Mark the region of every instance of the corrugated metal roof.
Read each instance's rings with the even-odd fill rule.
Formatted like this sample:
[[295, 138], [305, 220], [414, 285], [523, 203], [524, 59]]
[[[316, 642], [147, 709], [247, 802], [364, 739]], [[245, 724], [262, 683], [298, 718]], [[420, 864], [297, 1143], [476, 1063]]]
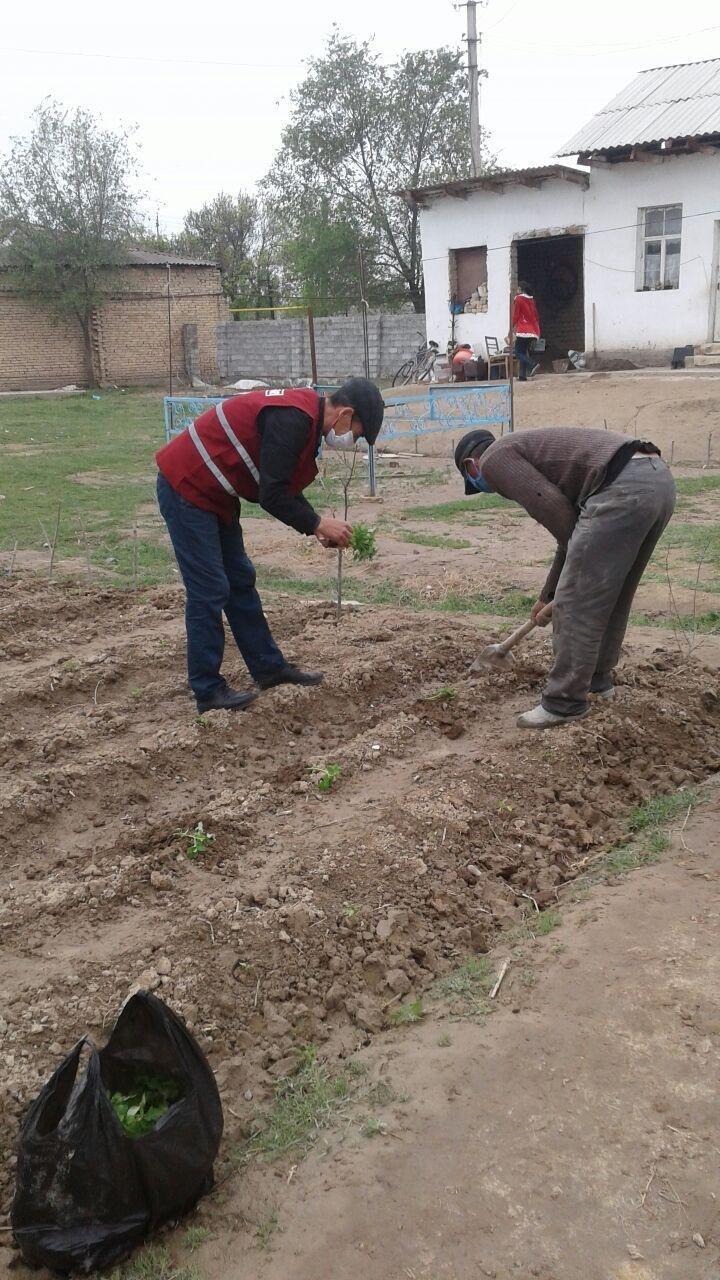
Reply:
[[688, 138], [700, 138], [720, 133], [720, 57], [711, 60], [643, 71], [563, 146], [558, 155], [589, 154], [623, 147]]
[[[193, 267], [217, 267], [218, 265], [215, 261], [208, 259], [201, 259], [147, 250], [132, 249], [125, 251], [123, 257], [124, 265], [135, 266], [160, 266]], [[0, 268], [8, 268], [11, 263], [11, 255], [8, 248], [0, 246]]]
[[589, 186], [589, 176], [586, 170], [573, 166], [561, 164], [553, 164], [532, 168], [494, 171], [476, 178], [467, 178], [415, 189], [407, 189], [400, 192], [409, 203], [422, 203], [435, 197], [448, 196], [461, 197], [474, 190], [485, 190], [506, 185], [538, 185], [542, 182], [551, 179], [558, 179], [573, 182], [585, 187]]
[[132, 249], [126, 252], [126, 260], [129, 265], [137, 265], [160, 266], [214, 267], [218, 265], [214, 260], [197, 258], [180, 255], [149, 250]]

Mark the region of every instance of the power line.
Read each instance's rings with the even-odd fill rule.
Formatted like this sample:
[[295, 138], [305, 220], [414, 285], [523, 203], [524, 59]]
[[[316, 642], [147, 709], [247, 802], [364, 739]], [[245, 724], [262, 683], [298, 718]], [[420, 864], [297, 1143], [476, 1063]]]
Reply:
[[[577, 57], [604, 57], [612, 54], [635, 51], [668, 45], [676, 45], [680, 40], [720, 30], [720, 24], [678, 33], [670, 36], [636, 44], [578, 44], [561, 46], [540, 44], [524, 45], [513, 39], [512, 47], [522, 52], [528, 52]], [[497, 44], [501, 45], [510, 43], [500, 38], [495, 38]]]
[[[612, 227], [594, 229], [579, 233], [585, 238], [595, 235], [630, 229], [636, 229], [643, 224], [636, 221], [635, 222]], [[683, 222], [692, 218], [720, 215], [720, 208], [706, 211], [681, 215], [681, 221]], [[520, 241], [516, 240], [507, 244], [486, 247], [486, 253], [509, 250]], [[446, 253], [421, 259], [423, 264], [435, 261], [446, 260], [450, 249]], [[554, 236], [552, 237], [536, 237], [539, 243], [541, 239], [553, 239], [562, 238], [562, 236]]]

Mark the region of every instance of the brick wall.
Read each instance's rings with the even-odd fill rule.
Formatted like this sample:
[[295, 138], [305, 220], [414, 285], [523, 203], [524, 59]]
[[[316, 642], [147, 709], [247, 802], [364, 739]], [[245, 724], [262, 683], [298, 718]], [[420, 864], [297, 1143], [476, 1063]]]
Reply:
[[[282, 378], [310, 376], [311, 369], [307, 319], [299, 316], [291, 319], [246, 321], [222, 323], [217, 326], [217, 357], [220, 376], [228, 382], [241, 377]], [[360, 315], [315, 318], [315, 335], [319, 381], [329, 381], [364, 373], [362, 319]], [[371, 377], [378, 378], [389, 376], [415, 351], [424, 338], [425, 316], [413, 313], [383, 314], [371, 313], [368, 318], [370, 366]]]
[[3, 291], [0, 295], [0, 390], [46, 389], [84, 381], [86, 365], [82, 338], [79, 326], [71, 320], [57, 320], [48, 310]]
[[[103, 380], [121, 385], [141, 385], [168, 382], [167, 270], [163, 267], [135, 266], [116, 272], [110, 282], [111, 293], [98, 312], [97, 325]], [[19, 298], [0, 284], [0, 390], [42, 389], [88, 381], [81, 331], [75, 321], [57, 318], [48, 308]], [[220, 291], [219, 272], [213, 267], [172, 267], [170, 276], [173, 377], [178, 384], [186, 384], [182, 334], [184, 324], [197, 325], [200, 376], [212, 382], [217, 376], [215, 327], [228, 315], [226, 303]]]

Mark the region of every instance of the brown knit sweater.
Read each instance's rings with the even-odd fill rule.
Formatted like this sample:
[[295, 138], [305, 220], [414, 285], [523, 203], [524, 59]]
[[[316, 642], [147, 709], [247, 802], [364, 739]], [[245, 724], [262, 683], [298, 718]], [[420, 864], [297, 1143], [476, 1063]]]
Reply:
[[540, 598], [547, 601], [552, 599], [564, 564], [567, 546], [577, 520], [581, 503], [603, 485], [614, 458], [622, 451], [626, 462], [634, 452], [658, 453], [657, 446], [605, 430], [574, 427], [553, 427], [512, 433], [495, 442], [481, 456], [479, 463], [482, 476], [495, 492], [519, 504], [557, 539], [558, 546], [554, 561]]

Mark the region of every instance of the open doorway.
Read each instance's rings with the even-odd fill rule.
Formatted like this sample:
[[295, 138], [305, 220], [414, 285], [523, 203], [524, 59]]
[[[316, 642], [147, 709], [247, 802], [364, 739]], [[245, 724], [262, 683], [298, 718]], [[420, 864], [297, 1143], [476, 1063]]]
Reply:
[[569, 350], [585, 351], [585, 341], [583, 258], [584, 236], [580, 233], [516, 240], [513, 246], [514, 281], [525, 281], [532, 287], [539, 313], [542, 336], [545, 340], [546, 348], [542, 363], [548, 366], [552, 360], [566, 358]]

